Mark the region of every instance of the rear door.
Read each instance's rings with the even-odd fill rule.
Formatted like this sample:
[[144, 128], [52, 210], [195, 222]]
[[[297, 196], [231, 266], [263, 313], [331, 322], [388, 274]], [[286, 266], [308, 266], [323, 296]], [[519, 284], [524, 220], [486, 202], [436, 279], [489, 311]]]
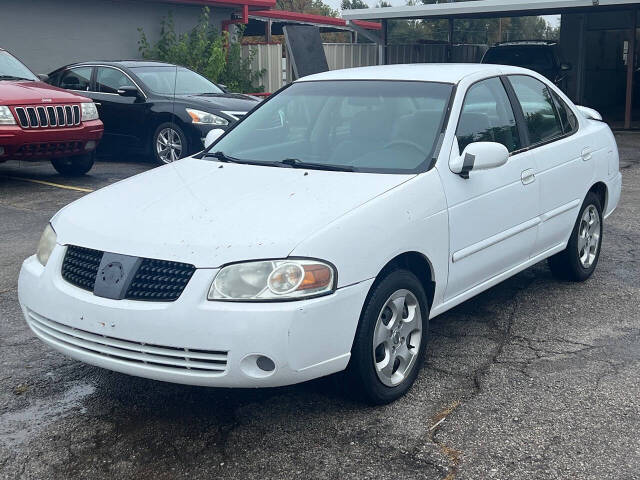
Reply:
[[567, 241], [576, 218], [589, 182], [592, 176], [593, 163], [592, 158], [597, 149], [590, 143], [589, 138], [578, 134], [578, 125], [576, 117], [566, 103], [550, 88], [538, 79], [523, 74], [508, 77], [523, 110], [530, 146], [530, 152], [535, 158], [538, 169], [536, 175], [540, 191], [539, 214], [541, 221], [538, 237], [533, 250], [534, 257]]
[[61, 88], [70, 90], [81, 93], [84, 96], [90, 97], [89, 92], [91, 90], [92, 74], [93, 76], [94, 67], [90, 66], [77, 66], [79, 67], [74, 67], [63, 70], [55, 80], [53, 84]]
[[477, 82], [467, 91], [456, 132], [458, 148], [454, 146], [451, 156], [458, 156], [469, 143], [483, 141], [498, 142], [506, 146], [511, 155], [507, 163], [500, 167], [483, 171], [471, 171], [469, 177], [465, 179], [446, 168], [439, 172], [447, 195], [450, 230], [449, 280], [445, 296], [447, 300], [452, 299], [500, 274], [520, 265], [528, 260], [537, 235], [539, 193], [534, 174], [535, 162], [531, 154], [524, 150], [524, 141], [517, 124], [512, 103], [500, 78], [496, 77]]

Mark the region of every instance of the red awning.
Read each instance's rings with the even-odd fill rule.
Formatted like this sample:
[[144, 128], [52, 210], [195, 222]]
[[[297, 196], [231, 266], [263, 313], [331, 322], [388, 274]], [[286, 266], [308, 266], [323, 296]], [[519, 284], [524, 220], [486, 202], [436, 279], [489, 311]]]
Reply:
[[[251, 10], [250, 17], [270, 19], [277, 21], [288, 22], [294, 22], [312, 24], [320, 26], [330, 26], [348, 28], [346, 21], [344, 19], [319, 15], [277, 10], [265, 10], [259, 11]], [[381, 30], [381, 24], [376, 22], [362, 21], [353, 21], [354, 24], [363, 28], [371, 30]]]

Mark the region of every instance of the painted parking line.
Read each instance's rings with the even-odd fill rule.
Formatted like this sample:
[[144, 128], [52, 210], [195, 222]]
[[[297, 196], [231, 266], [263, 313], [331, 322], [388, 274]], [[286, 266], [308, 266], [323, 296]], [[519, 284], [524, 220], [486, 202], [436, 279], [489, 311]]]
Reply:
[[5, 176], [5, 178], [22, 181], [45, 185], [54, 187], [64, 189], [82, 192], [89, 193], [93, 192], [95, 190], [86, 188], [66, 185], [34, 179], [22, 177]]

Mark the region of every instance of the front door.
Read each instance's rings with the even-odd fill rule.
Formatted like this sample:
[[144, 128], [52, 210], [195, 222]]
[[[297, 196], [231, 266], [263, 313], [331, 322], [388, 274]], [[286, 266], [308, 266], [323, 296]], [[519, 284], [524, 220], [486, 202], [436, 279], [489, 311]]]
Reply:
[[105, 126], [104, 141], [111, 147], [130, 149], [140, 149], [144, 147], [145, 138], [146, 104], [142, 91], [138, 98], [121, 96], [117, 92], [119, 88], [126, 86], [135, 86], [132, 80], [120, 70], [111, 67], [99, 66], [96, 70], [94, 87], [90, 93], [91, 98], [96, 102], [100, 117]]
[[484, 141], [503, 143], [511, 153], [508, 163], [500, 167], [483, 171], [472, 171], [466, 179], [450, 171], [446, 166], [439, 172], [445, 187], [448, 205], [450, 232], [449, 278], [445, 298], [450, 300], [504, 272], [522, 264], [529, 259], [537, 235], [538, 215], [538, 185], [535, 179], [536, 166], [532, 154], [522, 150], [523, 145], [513, 108], [501, 79], [491, 78], [474, 84], [467, 92], [456, 133], [458, 148], [454, 145], [451, 155], [459, 155], [469, 143]]

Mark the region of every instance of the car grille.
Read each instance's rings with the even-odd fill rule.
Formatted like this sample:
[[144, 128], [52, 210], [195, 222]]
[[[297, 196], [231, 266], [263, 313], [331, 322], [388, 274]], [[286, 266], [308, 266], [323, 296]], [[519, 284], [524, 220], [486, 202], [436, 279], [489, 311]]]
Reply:
[[85, 352], [122, 361], [131, 364], [145, 365], [158, 368], [182, 371], [194, 371], [201, 373], [221, 374], [226, 370], [228, 352], [222, 351], [194, 349], [156, 345], [131, 341], [93, 333], [64, 325], [46, 318], [28, 310], [28, 317], [31, 328], [42, 338], [47, 341]]
[[[125, 294], [126, 299], [146, 301], [175, 301], [181, 294], [195, 271], [195, 267], [189, 264], [155, 259], [143, 258]], [[71, 245], [67, 249], [62, 266], [62, 277], [68, 282], [78, 287], [89, 291], [93, 291], [98, 270], [103, 255], [102, 251], [94, 250]]]
[[24, 129], [47, 128], [57, 128], [78, 126], [81, 121], [81, 111], [79, 105], [48, 105], [46, 106], [22, 106], [14, 107], [15, 114], [19, 122], [20, 126]]

